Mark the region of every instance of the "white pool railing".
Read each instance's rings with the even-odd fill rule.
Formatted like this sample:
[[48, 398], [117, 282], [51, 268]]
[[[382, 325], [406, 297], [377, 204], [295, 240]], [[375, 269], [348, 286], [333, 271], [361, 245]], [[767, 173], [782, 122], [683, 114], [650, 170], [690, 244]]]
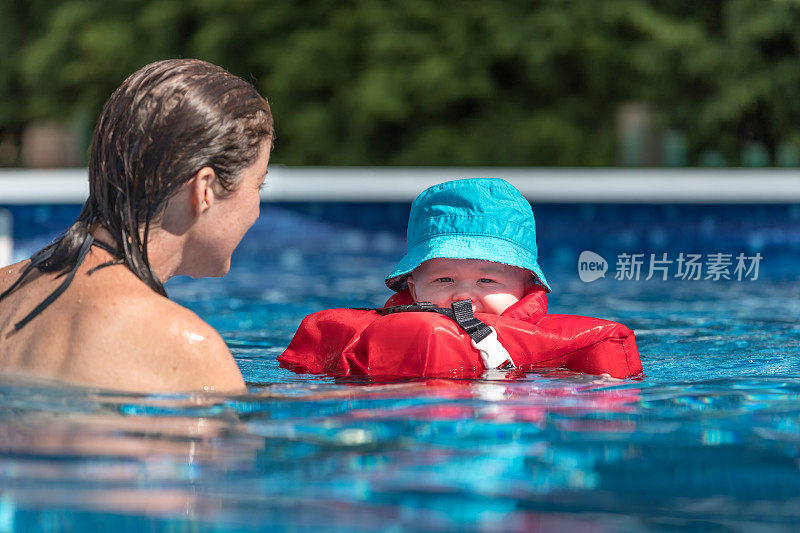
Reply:
[[13, 235], [12, 216], [9, 210], [0, 208], [0, 266], [4, 266], [13, 263]]
[[[273, 164], [270, 168], [266, 187], [262, 193], [262, 200], [275, 202], [332, 201], [409, 201], [428, 186], [451, 179], [475, 177], [501, 177], [511, 182], [532, 202], [583, 203], [800, 203], [800, 169], [719, 169], [697, 168], [675, 169], [466, 167], [286, 167]], [[31, 204], [82, 204], [88, 195], [87, 169], [33, 170], [10, 169], [0, 171], [0, 205]]]
[[[670, 169], [461, 167], [290, 167], [271, 165], [266, 186], [262, 193], [262, 200], [269, 202], [345, 201], [362, 202], [410, 201], [425, 188], [446, 180], [476, 177], [500, 177], [512, 182], [531, 202], [550, 203], [800, 203], [800, 169], [732, 169], [688, 168]], [[82, 204], [88, 196], [88, 172], [86, 168], [49, 170], [31, 169], [0, 169], [0, 205]], [[8, 265], [13, 259], [12, 222], [9, 211], [0, 209], [0, 265]]]

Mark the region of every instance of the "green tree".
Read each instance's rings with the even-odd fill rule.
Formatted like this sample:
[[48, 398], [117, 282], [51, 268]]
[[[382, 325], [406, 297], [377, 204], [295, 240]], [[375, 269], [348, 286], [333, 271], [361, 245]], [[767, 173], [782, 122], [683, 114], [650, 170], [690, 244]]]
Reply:
[[685, 133], [691, 163], [709, 150], [720, 149], [728, 161], [739, 162], [743, 145], [762, 143], [771, 153], [800, 145], [800, 105], [791, 90], [799, 86], [800, 0], [708, 0], [701, 2], [666, 0], [541, 0], [537, 1], [417, 0], [278, 1], [240, 0], [82, 0], [7, 2], [0, 4], [1, 42], [13, 52], [0, 66], [0, 134], [18, 132], [26, 122], [46, 118], [95, 117], [109, 95], [127, 75], [148, 62], [169, 57], [197, 57], [213, 61], [252, 82], [271, 100], [279, 139], [273, 161], [289, 164], [512, 165], [613, 165], [617, 161], [615, 123], [618, 106], [629, 101], [646, 102], [655, 110], [660, 127]]

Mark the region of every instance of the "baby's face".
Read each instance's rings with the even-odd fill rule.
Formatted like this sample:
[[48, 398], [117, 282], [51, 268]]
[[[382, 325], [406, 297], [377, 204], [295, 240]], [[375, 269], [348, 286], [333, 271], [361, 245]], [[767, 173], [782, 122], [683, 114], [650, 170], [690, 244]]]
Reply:
[[470, 299], [473, 305], [473, 312], [501, 314], [509, 307], [521, 299], [530, 284], [531, 274], [527, 271], [517, 267], [481, 260], [435, 258], [424, 262], [409, 275], [408, 284], [415, 301], [429, 301], [441, 307], [450, 307], [451, 303], [459, 300]]

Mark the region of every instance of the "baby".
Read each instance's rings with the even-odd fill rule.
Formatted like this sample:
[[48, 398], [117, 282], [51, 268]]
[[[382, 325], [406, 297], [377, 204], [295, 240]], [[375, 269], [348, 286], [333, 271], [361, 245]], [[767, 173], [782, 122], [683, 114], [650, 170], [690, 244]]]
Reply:
[[[481, 377], [486, 371], [562, 367], [572, 371], [623, 378], [638, 375], [642, 370], [633, 332], [621, 324], [595, 318], [561, 314], [548, 316], [546, 293], [551, 290], [538, 264], [534, 217], [530, 203], [505, 180], [480, 178], [446, 182], [427, 189], [413, 201], [408, 226], [408, 251], [385, 281], [395, 293], [380, 309], [355, 308], [321, 310], [306, 317], [285, 352], [278, 357], [282, 367], [302, 372], [340, 376], [365, 376], [397, 378], [438, 377]], [[432, 302], [445, 310], [409, 305], [414, 302]]]
[[433, 186], [421, 193], [413, 202], [408, 225], [408, 251], [385, 281], [387, 286], [395, 291], [408, 290], [415, 302], [429, 301], [441, 307], [449, 307], [455, 301], [471, 299], [474, 313], [502, 314], [537, 284], [549, 292], [550, 288], [538, 264], [534, 217], [530, 204], [515, 187], [501, 179], [479, 178], [452, 181]]

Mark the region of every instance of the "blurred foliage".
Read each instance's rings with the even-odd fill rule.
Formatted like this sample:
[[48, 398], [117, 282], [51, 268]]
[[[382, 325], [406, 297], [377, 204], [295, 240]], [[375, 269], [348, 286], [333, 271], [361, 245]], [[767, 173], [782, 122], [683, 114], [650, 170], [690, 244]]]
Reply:
[[758, 143], [771, 153], [800, 145], [800, 100], [793, 95], [799, 86], [800, 0], [497, 0], [342, 0], [264, 1], [250, 0], [0, 0], [0, 39], [6, 52], [0, 66], [0, 135], [18, 135], [26, 122], [48, 118], [96, 117], [106, 98], [126, 76], [148, 62], [169, 57], [199, 57], [221, 65], [253, 83], [272, 103], [278, 134], [275, 162], [298, 165], [612, 165], [616, 163], [616, 114], [621, 103], [633, 101], [647, 102], [655, 112], [656, 123], [665, 130], [684, 132], [690, 163], [697, 163], [704, 153], [717, 152], [738, 165], [742, 147]]

